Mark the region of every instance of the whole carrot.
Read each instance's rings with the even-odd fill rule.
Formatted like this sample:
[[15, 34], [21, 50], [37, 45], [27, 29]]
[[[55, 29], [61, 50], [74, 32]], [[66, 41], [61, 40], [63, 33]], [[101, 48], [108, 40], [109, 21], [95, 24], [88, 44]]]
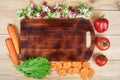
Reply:
[[16, 51], [18, 55], [20, 51], [19, 44], [19, 39], [18, 34], [16, 28], [16, 26], [11, 24], [10, 23], [7, 27], [8, 32], [12, 40], [16, 50]]
[[15, 48], [11, 39], [9, 38], [5, 40], [9, 53], [12, 61], [15, 65], [19, 65], [20, 63], [19, 58], [16, 52]]

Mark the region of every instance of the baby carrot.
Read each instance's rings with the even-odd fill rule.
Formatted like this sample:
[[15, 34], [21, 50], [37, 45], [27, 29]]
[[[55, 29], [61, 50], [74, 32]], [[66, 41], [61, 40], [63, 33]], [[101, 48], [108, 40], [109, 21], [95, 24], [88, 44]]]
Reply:
[[7, 27], [8, 32], [12, 40], [16, 50], [16, 51], [18, 55], [20, 51], [19, 44], [19, 40], [17, 31], [15, 26], [11, 24], [10, 23]]
[[5, 40], [9, 53], [12, 61], [15, 65], [19, 65], [20, 63], [19, 58], [16, 52], [15, 48], [11, 39], [9, 38]]

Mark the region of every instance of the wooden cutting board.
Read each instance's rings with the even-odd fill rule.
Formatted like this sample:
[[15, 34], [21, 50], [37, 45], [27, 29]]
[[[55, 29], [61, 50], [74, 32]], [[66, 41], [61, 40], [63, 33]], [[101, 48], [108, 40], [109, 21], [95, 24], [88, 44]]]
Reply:
[[[20, 40], [21, 42], [21, 52], [20, 57], [21, 55], [21, 60], [26, 60], [32, 57], [36, 57], [41, 56], [48, 58], [51, 61], [88, 61], [90, 58], [92, 56], [95, 45], [95, 34], [91, 24], [89, 20], [87, 19], [80, 18], [77, 18], [73, 19], [27, 19], [21, 20]], [[86, 46], [86, 32], [89, 31], [91, 35], [91, 45], [88, 49]]]

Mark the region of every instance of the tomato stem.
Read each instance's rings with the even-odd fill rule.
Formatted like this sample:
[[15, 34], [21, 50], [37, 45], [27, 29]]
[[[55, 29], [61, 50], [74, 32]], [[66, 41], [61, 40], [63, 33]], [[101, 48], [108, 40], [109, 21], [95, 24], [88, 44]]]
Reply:
[[103, 46], [107, 46], [107, 42], [103, 42]]
[[98, 58], [103, 59], [106, 57], [104, 55], [99, 55], [101, 56]]

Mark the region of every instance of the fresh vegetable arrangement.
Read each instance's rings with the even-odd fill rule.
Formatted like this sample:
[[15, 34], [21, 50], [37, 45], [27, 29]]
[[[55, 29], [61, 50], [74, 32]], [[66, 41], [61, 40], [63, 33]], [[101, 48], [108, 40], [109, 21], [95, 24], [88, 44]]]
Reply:
[[94, 26], [97, 32], [102, 33], [108, 30], [108, 27], [109, 23], [108, 19], [104, 18], [104, 14], [101, 18], [94, 20]]
[[17, 69], [25, 74], [25, 76], [34, 78], [39, 79], [40, 79], [44, 77], [49, 74], [50, 74], [51, 65], [50, 61], [46, 58], [40, 57], [36, 58], [31, 58], [23, 63], [19, 66], [17, 66]]
[[[49, 75], [51, 71], [57, 71], [58, 75], [63, 76], [67, 75], [68, 74], [72, 75], [76, 74], [80, 75], [83, 80], [86, 80], [87, 78], [91, 79], [94, 75], [95, 73], [94, 69], [90, 67], [90, 63], [88, 62], [74, 62], [76, 61], [70, 62], [72, 61], [66, 62], [51, 62], [46, 58], [41, 57], [35, 58], [30, 58], [30, 59], [26, 61], [21, 64], [20, 65], [20, 61], [18, 55], [20, 52], [19, 42], [17, 32], [14, 25], [11, 24], [7, 26], [9, 27], [7, 28], [10, 35], [10, 38], [6, 39], [6, 44], [8, 48], [12, 61], [16, 66], [17, 70], [18, 70], [24, 73], [25, 75], [25, 76], [34, 78], [39, 79], [43, 78], [47, 75]], [[66, 4], [60, 4], [62, 5], [57, 4], [53, 7], [49, 7], [47, 4], [47, 2], [44, 2], [41, 6], [36, 4], [32, 3], [27, 7], [18, 11], [18, 15], [19, 19], [30, 18], [30, 19], [37, 18], [43, 19], [48, 18], [89, 18], [93, 11], [93, 9], [92, 7], [88, 8], [84, 6], [86, 5], [80, 4], [79, 6], [73, 7], [72, 6], [68, 7], [67, 6]], [[104, 16], [103, 15], [101, 19], [96, 19], [94, 22], [94, 26], [97, 32], [101, 33], [105, 32], [108, 28], [108, 24], [109, 24], [108, 20], [104, 18]], [[107, 50], [110, 46], [110, 42], [107, 38], [103, 37], [99, 37], [96, 42], [96, 46], [101, 50]], [[94, 60], [97, 65], [101, 67], [105, 65], [108, 61], [107, 57], [105, 55], [101, 54], [99, 55], [97, 55]]]
[[93, 11], [93, 8], [92, 7], [88, 8], [84, 5], [82, 4], [78, 5], [80, 6], [74, 6], [76, 7], [70, 6], [68, 8], [66, 4], [63, 4], [59, 5], [58, 3], [54, 6], [53, 7], [49, 7], [47, 4], [47, 2], [42, 2], [44, 3], [40, 6], [41, 5], [37, 5], [33, 3], [32, 3], [27, 7], [24, 9], [19, 10], [18, 13], [18, 17], [19, 19], [23, 19], [27, 17], [28, 18], [89, 18], [91, 15]]

